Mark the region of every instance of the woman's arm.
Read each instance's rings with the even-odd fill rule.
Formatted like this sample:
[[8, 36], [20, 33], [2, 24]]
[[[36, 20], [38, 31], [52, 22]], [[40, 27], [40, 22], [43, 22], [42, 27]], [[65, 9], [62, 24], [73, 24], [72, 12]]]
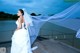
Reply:
[[21, 29], [22, 25], [21, 20], [21, 18], [18, 18], [18, 23], [19, 23], [16, 30], [17, 30]]

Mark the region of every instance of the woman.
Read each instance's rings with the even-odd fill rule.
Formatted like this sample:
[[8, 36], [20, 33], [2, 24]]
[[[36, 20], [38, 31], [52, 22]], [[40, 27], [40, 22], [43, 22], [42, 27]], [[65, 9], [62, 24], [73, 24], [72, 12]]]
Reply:
[[[17, 28], [14, 33], [12, 37], [12, 42], [11, 49], [11, 53], [32, 53], [31, 48], [30, 39], [28, 31], [28, 29], [27, 29], [30, 24], [29, 22], [26, 23], [26, 27], [25, 29], [25, 25], [24, 21], [25, 23], [24, 16], [24, 11], [21, 9], [20, 8], [17, 14], [19, 17], [17, 21], [16, 20]], [[27, 17], [26, 16], [26, 18], [27, 18]]]

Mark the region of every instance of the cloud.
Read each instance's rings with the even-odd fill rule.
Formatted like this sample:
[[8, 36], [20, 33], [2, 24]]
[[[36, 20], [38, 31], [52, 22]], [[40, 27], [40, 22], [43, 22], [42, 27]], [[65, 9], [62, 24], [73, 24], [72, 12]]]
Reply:
[[[4, 9], [9, 9], [9, 10], [7, 10], [7, 11], [10, 11], [11, 12], [12, 11], [12, 13], [17, 11], [13, 11], [19, 9], [19, 8], [26, 8], [28, 12], [32, 13], [32, 12], [35, 12], [36, 13], [48, 14], [48, 13], [57, 13], [58, 11], [61, 11], [61, 9], [64, 10], [64, 8], [65, 8], [70, 5], [68, 5], [69, 3], [67, 4], [63, 2], [63, 0], [58, 1], [58, 0], [0, 0], [2, 4], [0, 7], [2, 8], [0, 10], [2, 10], [3, 7], [3, 11]], [[14, 10], [11, 10], [11, 9], [14, 9]], [[9, 6], [7, 7], [7, 5]], [[4, 6], [6, 6], [4, 7]], [[64, 5], [63, 5], [64, 4]], [[6, 10], [5, 10], [6, 11]]]
[[29, 3], [33, 1], [31, 0], [19, 0], [16, 2], [23, 3]]
[[[45, 2], [46, 4], [45, 0], [43, 1], [44, 0], [37, 1], [39, 0], [26, 0], [28, 1], [22, 0], [2, 0], [5, 4], [9, 5], [20, 6], [31, 7], [35, 7], [40, 6], [38, 7], [45, 6]], [[50, 3], [52, 2], [48, 2], [47, 4]]]
[[8, 5], [21, 6], [28, 6], [29, 7], [35, 4], [35, 2], [28, 1], [22, 0], [2, 0], [2, 2]]

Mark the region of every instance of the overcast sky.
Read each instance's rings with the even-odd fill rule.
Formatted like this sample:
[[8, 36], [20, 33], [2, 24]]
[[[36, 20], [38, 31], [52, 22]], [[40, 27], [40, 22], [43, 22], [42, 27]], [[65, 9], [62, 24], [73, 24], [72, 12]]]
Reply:
[[54, 14], [62, 11], [72, 5], [74, 3], [68, 2], [64, 2], [64, 0], [0, 0], [0, 11], [3, 11], [8, 13], [15, 14], [17, 13], [18, 9], [22, 8], [26, 8], [26, 10], [27, 10], [29, 14], [35, 12], [33, 13], [40, 14]]

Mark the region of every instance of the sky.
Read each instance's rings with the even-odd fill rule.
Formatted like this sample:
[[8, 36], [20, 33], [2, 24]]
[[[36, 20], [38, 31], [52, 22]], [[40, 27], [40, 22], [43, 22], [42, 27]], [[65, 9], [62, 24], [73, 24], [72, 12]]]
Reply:
[[26, 8], [26, 10], [27, 10], [29, 14], [33, 13], [45, 15], [49, 15], [58, 13], [64, 10], [69, 7], [76, 2], [64, 2], [64, 0], [0, 0], [0, 11], [4, 11], [4, 12], [12, 14], [16, 14], [18, 10], [19, 9]]

